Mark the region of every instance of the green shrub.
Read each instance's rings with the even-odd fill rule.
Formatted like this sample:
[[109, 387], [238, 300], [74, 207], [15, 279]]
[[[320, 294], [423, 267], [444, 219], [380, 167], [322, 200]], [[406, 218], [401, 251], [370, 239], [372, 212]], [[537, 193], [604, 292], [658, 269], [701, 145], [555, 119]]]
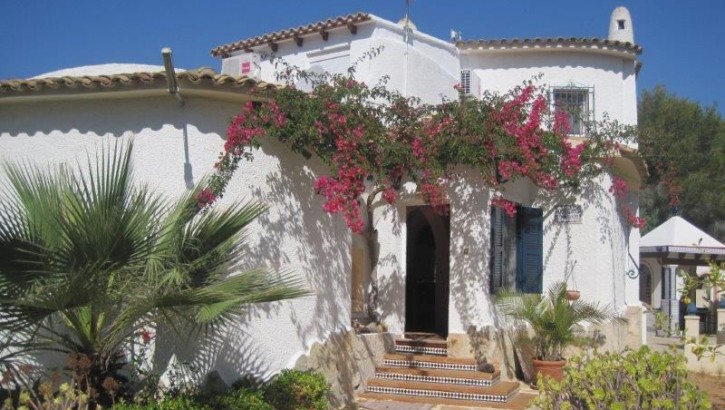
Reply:
[[683, 357], [666, 352], [654, 352], [645, 346], [638, 350], [621, 353], [598, 353], [586, 361], [579, 357], [571, 358], [564, 378], [560, 383], [549, 379], [539, 381], [540, 393], [535, 402], [542, 410], [607, 409], [621, 410], [630, 409], [710, 409], [711, 406], [705, 394], [687, 380], [687, 368]]
[[87, 408], [90, 402], [88, 392], [79, 390], [74, 382], [66, 382], [57, 387], [50, 381], [46, 381], [42, 382], [38, 381], [33, 387], [33, 391], [19, 388], [13, 391], [4, 391], [5, 400], [2, 406], [3, 410], [23, 409], [44, 410], [67, 410]]
[[139, 410], [144, 409], [144, 406], [132, 404], [129, 404], [121, 402], [113, 406], [113, 410]]
[[213, 400], [213, 408], [220, 410], [275, 410], [270, 404], [265, 401], [263, 394], [259, 391], [255, 391], [245, 388], [234, 389], [222, 396], [218, 397]]
[[330, 389], [323, 376], [310, 371], [284, 370], [264, 389], [267, 401], [277, 410], [326, 410], [328, 407], [327, 395]]
[[186, 396], [179, 396], [177, 397], [168, 398], [158, 403], [151, 403], [142, 405], [140, 404], [127, 404], [121, 403], [114, 406], [112, 410], [212, 410], [212, 407], [197, 402], [194, 398]]

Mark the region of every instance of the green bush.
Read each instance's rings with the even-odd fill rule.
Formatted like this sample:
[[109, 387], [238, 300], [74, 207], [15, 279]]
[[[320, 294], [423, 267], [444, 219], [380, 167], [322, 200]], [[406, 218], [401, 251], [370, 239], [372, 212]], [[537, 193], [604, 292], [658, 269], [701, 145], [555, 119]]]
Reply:
[[145, 405], [133, 404], [118, 404], [112, 408], [116, 410], [278, 410], [324, 410], [328, 409], [327, 395], [329, 387], [322, 376], [309, 371], [283, 370], [281, 374], [274, 379], [262, 390], [256, 390], [252, 388], [234, 388], [222, 395], [212, 397], [190, 396], [178, 396], [166, 399], [158, 403], [150, 403]]
[[586, 361], [579, 357], [571, 358], [564, 378], [560, 383], [547, 378], [540, 381], [540, 393], [535, 402], [542, 410], [607, 409], [619, 410], [632, 409], [712, 409], [707, 396], [688, 381], [686, 364], [682, 356], [664, 352], [654, 352], [645, 346], [638, 350], [621, 353], [598, 353]]
[[126, 404], [122, 403], [114, 405], [113, 410], [213, 410], [212, 407], [197, 402], [194, 398], [186, 396], [179, 396], [177, 397], [169, 398], [157, 403], [151, 403], [143, 405], [137, 404]]
[[310, 371], [284, 370], [264, 389], [266, 400], [277, 410], [326, 410], [328, 407], [327, 395], [330, 389], [323, 376]]
[[222, 396], [213, 399], [213, 408], [221, 410], [275, 410], [270, 404], [265, 401], [263, 394], [259, 391], [255, 391], [245, 388], [234, 389]]

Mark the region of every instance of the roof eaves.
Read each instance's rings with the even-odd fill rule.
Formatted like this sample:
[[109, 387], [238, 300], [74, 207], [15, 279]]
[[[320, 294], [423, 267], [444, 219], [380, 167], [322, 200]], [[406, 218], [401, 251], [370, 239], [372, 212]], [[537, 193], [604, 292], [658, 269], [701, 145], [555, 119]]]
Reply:
[[640, 247], [640, 252], [643, 253], [657, 253], [655, 252], [665, 253], [669, 252], [678, 253], [705, 254], [703, 255], [716, 254], [721, 254], [725, 255], [725, 248], [717, 247], [706, 247], [688, 246], [666, 245], [659, 246], [648, 246]]
[[492, 39], [469, 40], [456, 42], [456, 46], [460, 49], [481, 50], [522, 49], [539, 48], [556, 48], [563, 47], [608, 49], [637, 55], [641, 54], [643, 50], [641, 46], [628, 42], [597, 38], [557, 37], [556, 38]]
[[274, 49], [279, 42], [287, 40], [293, 39], [301, 46], [303, 37], [308, 35], [317, 33], [326, 41], [330, 30], [342, 27], [348, 27], [351, 33], [355, 34], [357, 30], [357, 24], [369, 21], [374, 18], [370, 13], [358, 12], [305, 25], [269, 33], [254, 37], [241, 40], [216, 47], [211, 50], [210, 54], [215, 57], [228, 57], [231, 53], [241, 50], [249, 50], [255, 47], [263, 45], [270, 45]]
[[[71, 76], [18, 80], [12, 80], [0, 81], [0, 102], [12, 100], [16, 101], [25, 97], [34, 97], [51, 96], [60, 97], [64, 95], [99, 94], [99, 93], [159, 90], [165, 90], [167, 86], [165, 71], [159, 72], [142, 72], [123, 74], [84, 76]], [[223, 74], [217, 74], [212, 68], [199, 68], [201, 69], [180, 72], [175, 75], [183, 89], [184, 85], [211, 91], [221, 90], [248, 93], [276, 89], [275, 85], [244, 76], [236, 77]]]

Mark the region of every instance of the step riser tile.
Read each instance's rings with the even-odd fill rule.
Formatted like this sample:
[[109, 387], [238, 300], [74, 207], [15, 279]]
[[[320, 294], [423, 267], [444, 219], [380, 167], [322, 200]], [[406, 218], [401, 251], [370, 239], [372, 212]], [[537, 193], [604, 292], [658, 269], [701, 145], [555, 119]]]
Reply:
[[384, 359], [384, 365], [390, 366], [414, 368], [425, 368], [436, 369], [453, 370], [476, 371], [476, 365], [470, 364], [442, 363], [411, 360]]
[[461, 378], [437, 377], [394, 373], [385, 373], [379, 372], [375, 374], [378, 378], [391, 380], [410, 381], [427, 382], [443, 384], [468, 385], [473, 386], [490, 387], [498, 383], [499, 378], [492, 379], [488, 380], [484, 379], [469, 379]]
[[447, 356], [447, 348], [431, 347], [418, 346], [400, 345], [396, 345], [396, 351], [400, 353], [428, 354], [442, 356]]
[[505, 395], [482, 394], [440, 391], [427, 390], [411, 389], [391, 387], [377, 386], [368, 386], [368, 392], [387, 394], [424, 397], [433, 398], [448, 399], [465, 400], [487, 402], [495, 402], [502, 403], [507, 401], [516, 394], [516, 390], [507, 396]]

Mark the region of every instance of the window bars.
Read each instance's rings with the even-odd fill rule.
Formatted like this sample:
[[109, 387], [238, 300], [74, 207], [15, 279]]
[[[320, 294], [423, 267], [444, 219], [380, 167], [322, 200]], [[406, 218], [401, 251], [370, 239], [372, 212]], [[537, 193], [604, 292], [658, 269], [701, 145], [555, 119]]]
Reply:
[[551, 89], [551, 100], [553, 103], [553, 111], [565, 111], [569, 120], [570, 135], [585, 135], [593, 130], [594, 118], [594, 87], [580, 87], [568, 86], [566, 87], [556, 87]]
[[467, 95], [470, 94], [470, 84], [471, 86], [470, 77], [470, 70], [461, 70], [460, 75], [460, 85], [463, 92], [463, 93]]

